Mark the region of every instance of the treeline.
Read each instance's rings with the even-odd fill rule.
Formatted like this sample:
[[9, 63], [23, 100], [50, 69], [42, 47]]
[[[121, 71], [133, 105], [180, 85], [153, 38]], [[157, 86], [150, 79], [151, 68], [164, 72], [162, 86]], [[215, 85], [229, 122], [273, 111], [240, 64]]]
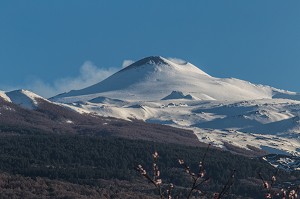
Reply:
[[[192, 169], [197, 170], [200, 159], [201, 160], [206, 149], [198, 147], [193, 147], [171, 144], [163, 144], [152, 142], [109, 137], [69, 135], [44, 135], [29, 135], [1, 136], [0, 141], [0, 171], [14, 174], [18, 174], [32, 178], [39, 177], [45, 177], [50, 179], [61, 180], [81, 185], [88, 185], [94, 187], [99, 187], [99, 179], [104, 179], [109, 180], [114, 179], [132, 181], [134, 185], [141, 178], [134, 169], [140, 163], [146, 170], [151, 171], [152, 151], [159, 151], [159, 165], [164, 181], [173, 183], [177, 186], [190, 187], [190, 182], [189, 178], [178, 163], [178, 159], [184, 159], [186, 163], [190, 165]], [[221, 189], [233, 169], [236, 169], [236, 181], [230, 192], [232, 195], [227, 197], [237, 198], [237, 196], [259, 198], [256, 196], [263, 194], [261, 184], [259, 184], [257, 173], [261, 172], [264, 176], [269, 177], [273, 175], [275, 169], [265, 162], [257, 158], [250, 159], [245, 157], [231, 154], [231, 153], [214, 149], [210, 149], [207, 154], [205, 165], [207, 173], [211, 180], [204, 185], [203, 190], [210, 192], [217, 191]], [[299, 172], [287, 173], [282, 171], [278, 173], [278, 181], [286, 181], [300, 178]]]

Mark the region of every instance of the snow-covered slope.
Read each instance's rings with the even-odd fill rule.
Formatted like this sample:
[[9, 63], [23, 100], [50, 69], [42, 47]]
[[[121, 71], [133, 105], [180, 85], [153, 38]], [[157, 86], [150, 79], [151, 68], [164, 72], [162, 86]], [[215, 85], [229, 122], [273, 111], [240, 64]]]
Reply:
[[181, 91], [171, 91], [173, 92], [169, 95], [163, 98], [162, 100], [178, 99], [183, 99], [198, 100], [196, 99], [200, 100], [199, 99], [189, 94], [188, 95], [184, 95]]
[[300, 155], [300, 94], [294, 92], [286, 91], [262, 85], [258, 85], [242, 80], [231, 78], [214, 78], [190, 63], [178, 63], [159, 56], [145, 58], [112, 75], [103, 81], [81, 90], [72, 91], [55, 96], [51, 100], [59, 102], [69, 103], [70, 107], [74, 107], [104, 116], [116, 117], [129, 120], [133, 118], [152, 123], [158, 123], [193, 130], [201, 142], [212, 142], [216, 146], [224, 148], [229, 144], [250, 150], [254, 147], [260, 148], [271, 153], [276, 153]]
[[4, 91], [0, 91], [0, 98], [6, 101], [11, 102], [11, 101], [7, 95], [6, 95]]
[[148, 57], [136, 62], [111, 76], [101, 82], [81, 90], [75, 90], [55, 96], [51, 100], [62, 102], [88, 101], [94, 98], [102, 96], [125, 100], [139, 100], [144, 101], [159, 100], [165, 97], [173, 91], [181, 92], [203, 100], [234, 100], [265, 99], [277, 98], [300, 99], [300, 94], [284, 91], [267, 86], [253, 84], [249, 82], [232, 78], [218, 78], [212, 77], [195, 66], [188, 62], [180, 64], [171, 61], [165, 58], [157, 56]]
[[268, 155], [262, 158], [264, 160], [268, 162], [275, 167], [278, 168], [288, 171], [298, 170], [299, 172], [300, 168], [300, 157], [294, 156], [290, 156], [279, 154], [271, 154], [273, 155]]
[[80, 102], [76, 103], [76, 107], [83, 109], [89, 112], [96, 113], [103, 116], [114, 117], [130, 120], [131, 118], [142, 120], [151, 123], [156, 123], [168, 125], [185, 129], [193, 130], [201, 142], [212, 143], [216, 146], [226, 148], [225, 142], [235, 146], [251, 150], [250, 146], [262, 149], [271, 153], [278, 153], [300, 155], [300, 124], [299, 120], [300, 112], [300, 101], [296, 101], [284, 99], [267, 99], [243, 101], [211, 101], [180, 99], [169, 99], [171, 100], [125, 102], [121, 104], [104, 101], [102, 103]]
[[21, 89], [22, 90], [16, 90], [9, 92], [4, 93], [6, 94], [6, 95], [12, 103], [19, 105], [24, 108], [31, 109], [35, 109], [38, 105], [38, 100], [48, 101], [48, 100], [30, 91]]

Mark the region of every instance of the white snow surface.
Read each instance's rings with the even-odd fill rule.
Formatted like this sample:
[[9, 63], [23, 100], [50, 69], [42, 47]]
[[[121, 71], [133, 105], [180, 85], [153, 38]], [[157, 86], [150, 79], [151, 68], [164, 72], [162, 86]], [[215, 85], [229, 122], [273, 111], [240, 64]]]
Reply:
[[6, 95], [4, 91], [0, 91], [0, 98], [1, 98], [8, 102], [12, 102], [11, 101], [7, 95]]
[[185, 99], [196, 100], [200, 98], [197, 98], [189, 94], [188, 95], [184, 95], [181, 91], [171, 91], [173, 92], [169, 95], [163, 98], [162, 100], [178, 99]]
[[21, 89], [22, 90], [16, 90], [9, 92], [4, 93], [8, 96], [8, 97], [12, 103], [19, 105], [24, 108], [30, 109], [34, 109], [38, 106], [38, 102], [37, 99], [41, 99], [47, 101], [49, 101], [48, 100], [30, 91]]
[[279, 168], [287, 171], [291, 171], [296, 170], [300, 171], [300, 157], [295, 156], [277, 155], [269, 155], [264, 157], [263, 156], [263, 160], [267, 161], [269, 163], [273, 166], [277, 168]]
[[[50, 103], [67, 108], [82, 114], [90, 113], [90, 112], [81, 108], [76, 107], [76, 103], [68, 104], [59, 103], [50, 101], [30, 91], [22, 89], [18, 90], [16, 90], [8, 92], [1, 92], [0, 90], [0, 97], [1, 97], [7, 101], [15, 104], [27, 109], [33, 110], [39, 107], [39, 100], [43, 101], [44, 102]], [[9, 109], [7, 108], [12, 109], [9, 107], [3, 106], [2, 108]], [[70, 123], [73, 121], [67, 120], [66, 123]], [[14, 111], [13, 108], [12, 111]]]
[[229, 101], [225, 102], [221, 101], [185, 100], [179, 100], [141, 101], [129, 102], [125, 105], [112, 104], [106, 103], [96, 103], [84, 102], [78, 103], [76, 108], [80, 108], [92, 113], [129, 120], [134, 118], [135, 119], [143, 120], [150, 123], [156, 123], [173, 126], [180, 128], [193, 130], [201, 142], [212, 143], [216, 146], [224, 148], [224, 141], [247, 150], [249, 145], [269, 151], [270, 153], [275, 152], [267, 149], [275, 148], [279, 151], [295, 155], [300, 155], [300, 121], [299, 117], [300, 111], [300, 101], [296, 101], [283, 99], [267, 99], [244, 101]]
[[210, 143], [225, 149], [224, 142], [247, 149], [249, 145], [267, 150], [272, 149], [295, 155], [300, 155], [300, 100], [300, 93], [286, 91], [233, 78], [217, 78], [209, 75], [190, 63], [174, 62], [159, 56], [145, 58], [125, 68], [111, 76], [101, 82], [81, 90], [75, 90], [55, 96], [51, 100], [64, 103], [68, 103], [71, 108], [101, 115], [131, 120], [133, 118], [155, 123], [163, 124], [181, 128], [193, 130], [200, 141]]

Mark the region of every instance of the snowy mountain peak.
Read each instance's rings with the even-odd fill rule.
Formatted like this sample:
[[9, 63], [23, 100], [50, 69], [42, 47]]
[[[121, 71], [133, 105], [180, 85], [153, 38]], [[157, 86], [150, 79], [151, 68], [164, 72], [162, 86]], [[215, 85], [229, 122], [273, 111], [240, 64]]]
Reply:
[[197, 73], [202, 75], [209, 76], [209, 75], [192, 64], [186, 61], [174, 58], [165, 58], [161, 56], [149, 56], [137, 61], [120, 71], [121, 72], [126, 71], [132, 69], [137, 69], [146, 68], [149, 70], [153, 69], [155, 71], [159, 71], [159, 72], [163, 71], [165, 72], [169, 70], [170, 72], [173, 71], [177, 71], [180, 73], [184, 72], [189, 73]]
[[169, 64], [166, 59], [160, 56], [148, 56], [150, 57], [146, 57], [140, 60], [135, 62], [127, 67], [125, 68], [128, 69], [129, 69], [145, 65], [169, 65]]
[[[204, 93], [199, 89], [198, 85], [203, 85], [200, 87], [207, 87], [201, 82], [208, 82], [212, 77], [207, 74], [194, 65], [182, 60], [170, 58], [169, 59], [159, 56], [151, 56], [142, 59], [134, 63], [96, 84], [80, 90], [75, 90], [52, 97], [51, 100], [63, 102], [84, 101], [88, 101], [94, 98], [101, 96], [112, 98], [116, 98], [124, 100], [132, 100], [132, 95], [136, 99], [144, 100], [155, 99], [161, 99], [166, 96], [166, 94], [170, 93], [175, 90], [181, 91], [185, 93], [193, 93], [197, 92], [201, 99], [216, 99]], [[76, 96], [85, 96], [84, 99], [81, 97], [77, 98]], [[107, 95], [107, 93], [111, 93], [113, 95]], [[105, 96], [101, 94], [106, 93]], [[199, 97], [196, 94], [195, 97]]]
[[69, 92], [61, 94], [51, 98], [52, 101], [63, 102], [67, 103], [79, 101], [89, 101], [98, 97], [106, 97], [114, 99], [118, 99], [128, 101], [133, 101], [137, 100], [144, 101], [152, 101], [164, 99], [169, 94], [173, 91], [179, 91], [183, 93], [191, 95], [193, 99], [206, 100], [232, 100], [236, 101], [243, 100], [262, 99], [283, 98], [296, 100], [300, 100], [300, 94], [284, 91], [267, 86], [253, 84], [249, 82], [232, 78], [217, 78], [209, 75], [191, 63], [175, 58], [166, 58], [159, 56], [150, 56], [140, 60], [117, 72], [101, 82], [80, 90], [73, 90]]
[[9, 92], [7, 92], [5, 93], [12, 103], [22, 106], [24, 108], [33, 109], [37, 107], [38, 106], [38, 102], [39, 98], [41, 100], [47, 101], [47, 100], [40, 96], [30, 91], [22, 89], [18, 90], [16, 90]]

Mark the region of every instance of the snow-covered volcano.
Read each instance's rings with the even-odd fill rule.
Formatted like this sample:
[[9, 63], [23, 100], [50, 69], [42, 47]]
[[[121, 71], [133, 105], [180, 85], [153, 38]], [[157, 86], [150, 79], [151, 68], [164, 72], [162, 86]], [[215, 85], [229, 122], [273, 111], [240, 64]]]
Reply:
[[130, 120], [134, 118], [151, 123], [158, 123], [193, 130], [201, 142], [210, 142], [217, 146], [227, 149], [232, 150], [232, 145], [252, 151], [254, 147], [262, 149], [271, 153], [279, 153], [300, 155], [300, 97], [298, 93], [277, 89], [269, 86], [253, 84], [249, 82], [233, 78], [217, 78], [209, 75], [192, 64], [187, 62], [178, 63], [159, 56], [151, 56], [136, 62], [95, 85], [79, 90], [75, 90], [55, 96], [51, 100], [70, 104], [68, 106], [105, 116], [114, 117]]
[[139, 100], [143, 101], [158, 100], [164, 98], [169, 95], [174, 91], [178, 91], [194, 97], [201, 100], [233, 100], [266, 99], [270, 99], [274, 96], [300, 99], [299, 95], [295, 93], [291, 93], [272, 88], [268, 86], [256, 85], [249, 82], [231, 78], [216, 78], [209, 75], [192, 64], [187, 62], [181, 63], [175, 62], [159, 56], [152, 56], [140, 60], [119, 71], [106, 79], [92, 86], [79, 90], [75, 90], [53, 97], [51, 100], [62, 102], [87, 101], [97, 97], [102, 96], [124, 100]]

